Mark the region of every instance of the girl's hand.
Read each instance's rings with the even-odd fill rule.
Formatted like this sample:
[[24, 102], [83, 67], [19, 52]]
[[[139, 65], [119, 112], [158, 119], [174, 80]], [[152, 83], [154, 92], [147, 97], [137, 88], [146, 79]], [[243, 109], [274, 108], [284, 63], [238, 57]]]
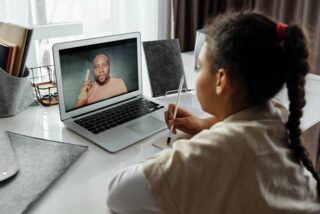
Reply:
[[209, 128], [218, 121], [217, 120], [217, 119], [213, 117], [212, 118], [202, 119], [196, 116], [184, 109], [180, 108], [178, 108], [177, 114], [175, 119], [173, 119], [173, 117], [175, 106], [174, 104], [168, 104], [168, 109], [165, 113], [165, 119], [168, 127], [169, 129], [172, 125], [174, 126], [173, 130], [173, 134], [176, 134], [176, 129], [180, 130], [188, 134], [193, 135], [197, 134], [198, 133], [204, 129]]

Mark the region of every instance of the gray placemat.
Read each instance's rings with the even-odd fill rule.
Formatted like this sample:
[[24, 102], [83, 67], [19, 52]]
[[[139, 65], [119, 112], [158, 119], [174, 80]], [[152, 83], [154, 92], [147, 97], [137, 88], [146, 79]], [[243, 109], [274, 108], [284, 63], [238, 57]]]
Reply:
[[0, 183], [0, 214], [9, 214], [28, 213], [29, 208], [35, 203], [54, 181], [66, 171], [70, 165], [78, 159], [87, 149], [87, 147], [59, 142], [30, 137], [14, 133], [7, 132], [10, 141], [20, 167], [20, 169], [17, 175], [5, 181]]

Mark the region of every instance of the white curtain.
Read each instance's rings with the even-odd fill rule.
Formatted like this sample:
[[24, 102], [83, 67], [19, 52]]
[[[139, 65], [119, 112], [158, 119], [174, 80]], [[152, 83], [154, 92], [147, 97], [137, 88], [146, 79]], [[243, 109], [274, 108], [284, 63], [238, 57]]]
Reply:
[[53, 43], [69, 40], [130, 32], [140, 31], [142, 37], [142, 41], [146, 41], [171, 38], [171, 0], [0, 0], [0, 7], [2, 10], [0, 14], [0, 21], [3, 21], [34, 28], [33, 37], [26, 64], [30, 67], [41, 66], [47, 64], [52, 64], [52, 60], [51, 47]]
[[24, 26], [29, 26], [29, 0], [0, 0], [0, 6], [1, 10], [0, 15], [0, 21], [4, 22], [8, 22]]
[[[171, 0], [110, 0], [110, 4], [105, 5], [105, 13], [110, 13], [111, 21], [105, 21], [105, 17], [101, 16], [97, 11], [99, 11], [99, 2], [102, 0], [84, 0], [85, 4], [83, 27], [83, 34], [89, 37], [99, 34], [101, 35], [106, 34], [114, 34], [138, 31], [141, 33], [143, 42], [144, 41], [170, 38], [171, 34]], [[111, 6], [111, 9], [106, 7]]]

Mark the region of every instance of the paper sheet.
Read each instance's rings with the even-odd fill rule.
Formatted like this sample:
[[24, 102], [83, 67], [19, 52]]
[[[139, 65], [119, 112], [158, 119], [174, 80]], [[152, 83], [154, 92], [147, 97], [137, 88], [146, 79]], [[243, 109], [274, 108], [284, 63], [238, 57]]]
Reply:
[[167, 142], [167, 140], [169, 132], [169, 129], [168, 131], [164, 131], [155, 136], [151, 139], [152, 145], [162, 150], [164, 149], [168, 149], [172, 148], [172, 146], [177, 140], [184, 139], [190, 139], [191, 137], [191, 136], [180, 131], [178, 131], [176, 135], [172, 134], [171, 141], [170, 145], [168, 147]]

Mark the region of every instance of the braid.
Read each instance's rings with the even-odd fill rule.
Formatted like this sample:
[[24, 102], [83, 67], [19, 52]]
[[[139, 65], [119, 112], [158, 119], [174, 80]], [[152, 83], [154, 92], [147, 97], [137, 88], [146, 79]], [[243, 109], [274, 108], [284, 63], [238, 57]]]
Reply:
[[303, 113], [302, 109], [305, 105], [306, 102], [304, 97], [305, 95], [304, 87], [305, 83], [305, 76], [309, 70], [309, 66], [307, 60], [308, 56], [308, 52], [304, 35], [301, 29], [297, 26], [293, 25], [288, 28], [285, 33], [285, 37], [283, 45], [288, 57], [289, 66], [290, 72], [287, 77], [286, 83], [288, 90], [288, 96], [290, 101], [289, 108], [290, 114], [286, 126], [288, 130], [288, 135], [290, 143], [290, 147], [293, 151], [297, 159], [301, 161], [306, 168], [313, 176], [317, 182], [317, 188], [318, 196], [320, 196], [320, 178], [311, 161], [308, 153], [302, 144], [300, 138], [301, 134], [300, 123], [300, 119]]

